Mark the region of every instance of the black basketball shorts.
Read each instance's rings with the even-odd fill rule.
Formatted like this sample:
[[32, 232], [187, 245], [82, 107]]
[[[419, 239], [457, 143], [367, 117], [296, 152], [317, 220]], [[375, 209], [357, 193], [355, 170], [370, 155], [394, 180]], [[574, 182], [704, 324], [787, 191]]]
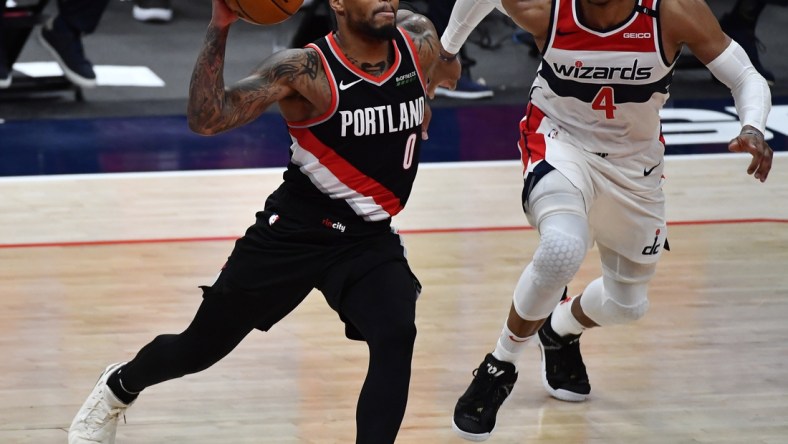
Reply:
[[[244, 310], [254, 310], [257, 314], [255, 328], [266, 331], [293, 310], [315, 288], [323, 293], [329, 305], [344, 319], [340, 310], [344, 290], [378, 266], [391, 261], [401, 262], [408, 269], [416, 297], [422, 288], [407, 264], [406, 252], [400, 236], [386, 224], [371, 230], [367, 222], [358, 221], [354, 224], [328, 218], [312, 210], [268, 208], [264, 211], [257, 213], [256, 221], [236, 243], [216, 282], [211, 286], [202, 287], [206, 298], [222, 298]], [[347, 326], [348, 337], [355, 339], [352, 326]]]

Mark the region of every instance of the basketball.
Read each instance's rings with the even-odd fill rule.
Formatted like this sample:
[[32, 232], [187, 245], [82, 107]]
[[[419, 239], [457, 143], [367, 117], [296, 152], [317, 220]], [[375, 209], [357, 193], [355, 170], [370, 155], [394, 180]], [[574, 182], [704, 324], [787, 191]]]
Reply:
[[269, 25], [283, 22], [297, 12], [301, 6], [304, 0], [225, 0], [228, 7], [232, 10], [237, 13], [240, 18], [250, 23], [260, 25]]

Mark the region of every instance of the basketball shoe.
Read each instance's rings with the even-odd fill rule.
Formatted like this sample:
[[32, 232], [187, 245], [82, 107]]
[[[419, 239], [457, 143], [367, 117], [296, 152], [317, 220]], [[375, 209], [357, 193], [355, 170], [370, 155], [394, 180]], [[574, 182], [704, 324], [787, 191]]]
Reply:
[[590, 382], [580, 352], [579, 339], [580, 335], [559, 336], [551, 327], [552, 313], [546, 320], [538, 332], [539, 342], [539, 347], [541, 351], [542, 375], [543, 384], [548, 393], [557, 399], [572, 402], [580, 402], [586, 400], [590, 392]]
[[165, 23], [171, 21], [173, 16], [173, 11], [170, 0], [134, 0], [133, 15], [134, 19], [143, 22], [152, 22]]
[[89, 396], [80, 409], [71, 424], [68, 435], [68, 444], [114, 444], [118, 421], [125, 411], [132, 404], [125, 404], [118, 399], [107, 385], [107, 381], [110, 375], [126, 363], [110, 364], [101, 375]]
[[491, 354], [487, 354], [484, 360], [473, 373], [474, 378], [466, 391], [459, 399], [455, 407], [452, 424], [453, 430], [462, 438], [472, 441], [484, 441], [490, 436], [495, 426], [497, 412], [512, 390], [518, 376], [514, 364], [497, 360]]
[[2, 41], [0, 38], [0, 89], [10, 88], [11, 83], [12, 79], [11, 72], [11, 67], [10, 67], [5, 54], [5, 50], [2, 46]]
[[84, 88], [93, 88], [98, 84], [92, 64], [85, 55], [80, 33], [72, 29], [62, 20], [57, 17], [53, 17], [45, 22], [38, 32], [38, 39], [42, 46], [50, 52], [62, 69], [66, 78], [74, 84]]
[[475, 81], [468, 75], [462, 75], [458, 80], [454, 90], [442, 87], [436, 88], [435, 93], [436, 96], [458, 99], [466, 99], [471, 100], [487, 98], [494, 96], [494, 91], [483, 82], [483, 80]]

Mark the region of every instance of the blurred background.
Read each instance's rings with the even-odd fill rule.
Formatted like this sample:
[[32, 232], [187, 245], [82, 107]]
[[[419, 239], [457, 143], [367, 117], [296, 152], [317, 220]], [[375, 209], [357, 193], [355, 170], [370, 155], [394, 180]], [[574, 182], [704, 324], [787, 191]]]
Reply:
[[[98, 85], [94, 88], [77, 88], [61, 77], [58, 65], [36, 35], [41, 26], [19, 18], [19, 8], [39, 4], [36, 0], [7, 0], [3, 34], [6, 46], [17, 48], [9, 88], [0, 89], [0, 170], [1, 176], [126, 171], [151, 171], [282, 166], [287, 162], [289, 138], [275, 109], [247, 127], [208, 140], [188, 132], [184, 118], [190, 75], [212, 11], [209, 0], [110, 0], [94, 33], [81, 36], [85, 55], [94, 65]], [[448, 161], [517, 159], [517, 126], [540, 59], [525, 34], [520, 32], [503, 14], [494, 11], [475, 31], [464, 48], [467, 68], [463, 86], [470, 94], [447, 98], [445, 91], [431, 103], [436, 113], [422, 161]], [[318, 0], [313, 0], [287, 22], [272, 26], [258, 26], [239, 21], [230, 32], [224, 77], [228, 83], [240, 79], [274, 51], [289, 46], [321, 30], [328, 21], [328, 8]], [[735, 0], [710, 0], [709, 4], [718, 17], [728, 21], [729, 34], [744, 35], [757, 53], [760, 65], [773, 80], [772, 92], [775, 106], [788, 103], [788, 50], [784, 44], [788, 33], [788, 7], [768, 2], [750, 36], [729, 19]], [[727, 122], [732, 101], [728, 89], [714, 80], [689, 52], [680, 58], [667, 108], [712, 110]], [[686, 144], [674, 138], [668, 153], [724, 152], [724, 145], [715, 137]], [[771, 143], [775, 150], [786, 150], [785, 131], [775, 133]], [[44, 18], [58, 15], [57, 3], [51, 0], [42, 10]], [[667, 121], [687, 122], [682, 111], [665, 116]], [[415, 7], [428, 10], [440, 2], [416, 2]], [[771, 114], [774, 119], [788, 120], [780, 107]], [[25, 28], [34, 30], [25, 39]]]

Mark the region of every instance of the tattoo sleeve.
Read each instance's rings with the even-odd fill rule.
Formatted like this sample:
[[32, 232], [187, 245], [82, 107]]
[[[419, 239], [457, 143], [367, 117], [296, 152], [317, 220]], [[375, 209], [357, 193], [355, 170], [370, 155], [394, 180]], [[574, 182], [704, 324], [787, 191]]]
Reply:
[[187, 110], [187, 116], [190, 128], [194, 131], [203, 134], [213, 134], [217, 132], [217, 126], [222, 119], [222, 112], [225, 102], [224, 80], [223, 76], [225, 49], [229, 28], [220, 28], [210, 25], [207, 31], [204, 43], [195, 65], [190, 83]]
[[319, 56], [314, 50], [302, 49], [282, 51], [267, 59], [247, 77], [237, 82], [229, 87], [225, 87], [223, 76], [224, 58], [227, 35], [227, 30], [210, 27], [205, 42], [194, 69], [190, 86], [187, 114], [190, 128], [197, 133], [210, 135], [241, 126], [252, 121], [265, 111], [269, 106], [317, 79], [319, 71]]
[[441, 47], [436, 30], [431, 22], [424, 16], [417, 14], [411, 14], [400, 25], [409, 33], [418, 50], [420, 57], [425, 63], [425, 65], [431, 65], [438, 53]]

